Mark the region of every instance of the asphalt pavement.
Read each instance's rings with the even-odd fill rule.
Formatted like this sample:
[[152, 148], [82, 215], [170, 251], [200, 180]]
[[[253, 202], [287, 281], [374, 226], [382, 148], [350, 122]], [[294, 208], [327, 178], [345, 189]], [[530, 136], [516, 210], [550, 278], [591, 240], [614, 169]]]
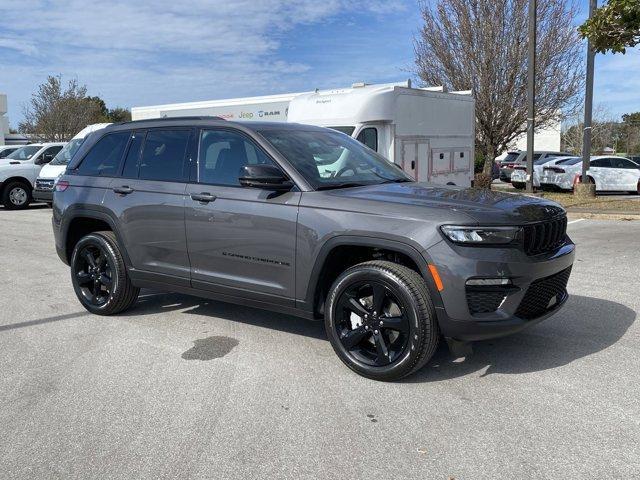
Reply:
[[640, 222], [582, 220], [569, 224], [569, 232], [579, 249], [569, 285], [570, 301], [558, 314], [518, 335], [475, 344], [473, 357], [453, 361], [443, 344], [431, 362], [417, 375], [398, 383], [380, 383], [361, 378], [343, 366], [331, 350], [321, 323], [177, 294], [144, 291], [136, 307], [124, 315], [104, 318], [87, 314], [75, 298], [67, 269], [55, 255], [48, 209], [34, 207], [21, 213], [0, 209], [0, 478], [74, 478], [355, 479], [638, 478], [640, 474], [640, 329], [636, 320], [640, 302]]

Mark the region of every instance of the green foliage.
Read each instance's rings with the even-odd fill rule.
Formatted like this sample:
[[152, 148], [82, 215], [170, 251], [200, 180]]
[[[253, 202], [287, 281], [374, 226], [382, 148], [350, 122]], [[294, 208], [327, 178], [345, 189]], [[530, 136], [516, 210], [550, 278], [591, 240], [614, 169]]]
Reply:
[[600, 53], [604, 53], [610, 51], [614, 53], [625, 53], [627, 47], [632, 47], [640, 43], [640, 0], [609, 0], [604, 6], [596, 10], [592, 18], [588, 20], [578, 29], [582, 37], [590, 40], [593, 50]]

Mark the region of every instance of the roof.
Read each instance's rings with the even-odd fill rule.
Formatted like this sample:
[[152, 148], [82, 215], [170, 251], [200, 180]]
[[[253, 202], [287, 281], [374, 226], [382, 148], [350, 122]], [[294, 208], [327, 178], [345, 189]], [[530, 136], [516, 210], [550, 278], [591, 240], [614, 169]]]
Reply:
[[169, 117], [153, 119], [138, 120], [118, 123], [105, 127], [106, 131], [115, 131], [127, 129], [143, 128], [153, 128], [161, 126], [179, 126], [184, 127], [193, 126], [232, 127], [234, 126], [247, 128], [251, 130], [282, 129], [286, 129], [291, 130], [295, 129], [314, 130], [322, 130], [322, 127], [286, 122], [254, 121], [228, 121], [219, 117], [211, 116], [188, 116], [186, 117]]

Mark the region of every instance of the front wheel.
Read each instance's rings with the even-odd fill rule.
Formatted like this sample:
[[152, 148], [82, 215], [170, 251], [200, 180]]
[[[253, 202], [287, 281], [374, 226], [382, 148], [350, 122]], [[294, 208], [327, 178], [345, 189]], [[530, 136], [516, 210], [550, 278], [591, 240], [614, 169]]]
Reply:
[[2, 198], [2, 202], [7, 209], [16, 210], [21, 210], [28, 207], [32, 200], [31, 187], [25, 183], [20, 181], [14, 181], [6, 185], [3, 191]]
[[340, 275], [331, 287], [327, 300], [325, 326], [328, 337], [338, 357], [350, 368], [360, 375], [376, 380], [389, 381], [400, 379], [420, 369], [432, 357], [438, 344], [439, 334], [435, 312], [425, 281], [418, 273], [404, 266], [384, 261], [370, 261], [351, 267]]
[[83, 307], [92, 313], [102, 315], [117, 314], [131, 307], [135, 302], [139, 293], [139, 288], [133, 286], [129, 278], [123, 258], [115, 236], [111, 231], [102, 231], [89, 234], [81, 238], [75, 247], [71, 259], [71, 270], [72, 282], [75, 292]]

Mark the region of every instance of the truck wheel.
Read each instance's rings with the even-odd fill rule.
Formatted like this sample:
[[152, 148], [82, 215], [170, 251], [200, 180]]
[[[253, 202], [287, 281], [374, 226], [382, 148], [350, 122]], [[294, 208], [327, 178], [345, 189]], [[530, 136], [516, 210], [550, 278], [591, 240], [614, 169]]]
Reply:
[[139, 292], [139, 288], [133, 286], [128, 275], [122, 255], [115, 236], [112, 231], [102, 231], [89, 234], [81, 238], [74, 248], [70, 263], [72, 282], [75, 292], [83, 307], [92, 313], [102, 315], [117, 314], [130, 308], [136, 302]]
[[526, 187], [526, 183], [520, 182], [513, 182], [512, 180], [512, 186], [515, 188], [520, 190], [525, 188]]
[[434, 355], [439, 339], [439, 332], [434, 308], [424, 279], [416, 272], [404, 266], [385, 261], [370, 261], [351, 267], [338, 277], [328, 293], [325, 326], [328, 337], [338, 357], [350, 368], [360, 375], [376, 380], [389, 381], [400, 379], [420, 369]]
[[28, 207], [32, 200], [31, 191], [31, 187], [25, 183], [20, 181], [13, 181], [6, 185], [2, 193], [2, 202], [6, 209], [15, 210], [20, 210]]

